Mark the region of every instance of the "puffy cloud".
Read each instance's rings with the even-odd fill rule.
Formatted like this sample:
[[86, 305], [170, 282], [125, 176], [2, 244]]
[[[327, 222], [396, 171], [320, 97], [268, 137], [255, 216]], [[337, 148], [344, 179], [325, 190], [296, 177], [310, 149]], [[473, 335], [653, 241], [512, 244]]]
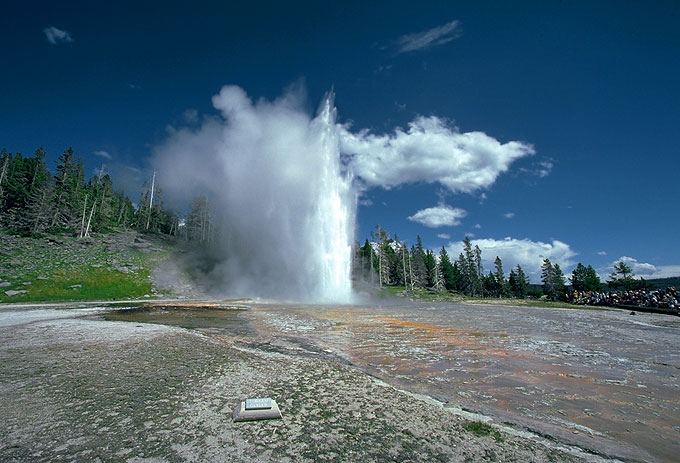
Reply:
[[111, 160], [112, 158], [111, 154], [106, 151], [100, 150], [99, 151], [95, 151], [94, 153], [96, 156], [103, 157], [103, 158]]
[[461, 36], [460, 27], [460, 21], [454, 20], [443, 25], [432, 28], [422, 32], [415, 33], [404, 35], [397, 40], [398, 52], [403, 53], [413, 51], [422, 50], [447, 43]]
[[[508, 237], [502, 240], [489, 239], [489, 238], [472, 240], [473, 246], [478, 246], [482, 251], [482, 257], [483, 265], [487, 272], [492, 268], [496, 256], [501, 258], [506, 275], [519, 264], [533, 283], [540, 283], [541, 265], [543, 259], [548, 258], [553, 263], [558, 263], [566, 275], [567, 268], [575, 264], [572, 259], [576, 254], [568, 244], [557, 240], [547, 243], [525, 239], [516, 239]], [[463, 248], [463, 242], [452, 242], [446, 247], [451, 256], [458, 256]]]
[[431, 228], [437, 228], [443, 226], [455, 226], [460, 225], [460, 219], [466, 216], [467, 212], [465, 210], [458, 208], [453, 208], [447, 205], [440, 205], [438, 206], [424, 209], [407, 218], [411, 221], [419, 223]]
[[638, 261], [635, 257], [623, 256], [622, 257], [610, 263], [608, 266], [598, 269], [598, 272], [601, 276], [601, 278], [608, 279], [610, 274], [614, 271], [613, 269], [615, 265], [622, 261], [626, 263], [632, 270], [634, 276], [649, 279], [676, 277], [680, 276], [680, 265], [661, 265], [657, 266], [652, 264]]
[[61, 30], [53, 26], [51, 26], [44, 29], [43, 30], [44, 33], [48, 42], [55, 45], [59, 42], [73, 42], [73, 40], [69, 33], [63, 30]]
[[447, 240], [451, 238], [451, 235], [446, 233], [442, 233], [437, 235], [437, 237], [441, 239], [445, 239]]
[[374, 135], [365, 130], [353, 134], [345, 127], [341, 128], [341, 150], [346, 157], [351, 169], [365, 187], [381, 186], [387, 188], [406, 183], [424, 182], [431, 183], [438, 182], [453, 192], [470, 192], [491, 186], [500, 174], [508, 170], [512, 162], [519, 158], [534, 154], [533, 146], [517, 141], [502, 143], [482, 132], [460, 133], [456, 127], [451, 127], [443, 120], [435, 116], [417, 118], [409, 124], [408, 130], [396, 129], [393, 135]]
[[597, 255], [603, 256], [607, 255], [607, 252], [605, 251], [600, 251], [596, 253], [599, 254]]
[[513, 218], [515, 215], [515, 213], [513, 212], [508, 212], [503, 215], [504, 218], [509, 219]]

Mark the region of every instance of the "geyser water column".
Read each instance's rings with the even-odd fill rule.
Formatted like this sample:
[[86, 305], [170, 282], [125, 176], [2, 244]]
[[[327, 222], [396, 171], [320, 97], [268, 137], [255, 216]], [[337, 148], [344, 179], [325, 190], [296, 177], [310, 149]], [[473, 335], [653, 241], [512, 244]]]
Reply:
[[319, 300], [350, 302], [352, 293], [351, 282], [351, 246], [354, 228], [354, 219], [356, 212], [356, 195], [353, 190], [349, 173], [341, 171], [339, 136], [336, 124], [336, 110], [334, 106], [334, 96], [331, 91], [323, 100], [317, 116], [311, 123], [311, 135], [318, 144], [318, 153], [323, 159], [319, 179], [316, 207], [310, 221], [310, 230], [319, 230], [319, 240], [316, 241], [314, 254], [320, 267], [319, 292], [318, 296]]
[[339, 146], [339, 128], [336, 124], [332, 93], [325, 97], [316, 116], [312, 118], [304, 111], [302, 93], [294, 89], [272, 102], [260, 100], [254, 104], [240, 87], [226, 85], [212, 100], [224, 118], [207, 118], [199, 129], [181, 129], [172, 134], [166, 143], [157, 149], [155, 163], [164, 182], [165, 192], [190, 199], [198, 194], [207, 194], [214, 215], [218, 222], [217, 235], [210, 251], [216, 263], [205, 276], [215, 290], [225, 296], [250, 296], [313, 302], [350, 302], [352, 298], [351, 277], [351, 244], [353, 240], [356, 199], [350, 176], [342, 169]]

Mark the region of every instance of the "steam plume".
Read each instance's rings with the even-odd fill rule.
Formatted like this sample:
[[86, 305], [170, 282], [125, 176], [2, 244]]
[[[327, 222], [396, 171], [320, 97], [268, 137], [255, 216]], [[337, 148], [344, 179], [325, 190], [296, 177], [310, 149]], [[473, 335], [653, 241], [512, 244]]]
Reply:
[[274, 102], [261, 100], [254, 104], [240, 87], [226, 86], [213, 99], [213, 105], [221, 112], [223, 119], [209, 119], [198, 130], [182, 129], [174, 133], [155, 153], [155, 163], [167, 193], [188, 198], [201, 192], [207, 195], [221, 224], [218, 242], [213, 250], [217, 264], [208, 275], [228, 294], [267, 296], [307, 301], [349, 302], [351, 297], [350, 264], [356, 202], [348, 175], [341, 170], [332, 94], [325, 98], [317, 116], [312, 119], [302, 109], [303, 96], [300, 90], [293, 89]]

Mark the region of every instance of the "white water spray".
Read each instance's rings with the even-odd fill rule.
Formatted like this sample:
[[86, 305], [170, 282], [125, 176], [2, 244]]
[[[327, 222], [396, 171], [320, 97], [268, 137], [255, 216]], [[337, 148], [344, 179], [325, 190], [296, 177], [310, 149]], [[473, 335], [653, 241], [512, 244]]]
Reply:
[[311, 228], [319, 230], [319, 239], [314, 253], [316, 262], [320, 265], [319, 291], [318, 300], [350, 302], [352, 293], [351, 280], [351, 246], [356, 206], [356, 197], [351, 188], [351, 179], [347, 173], [341, 172], [339, 142], [336, 124], [336, 110], [333, 104], [333, 94], [329, 93], [324, 100], [317, 116], [312, 122], [311, 127], [312, 136], [318, 139], [319, 147], [318, 151], [322, 161], [322, 168], [319, 174], [320, 186], [317, 205], [312, 218]]
[[240, 87], [226, 86], [213, 99], [214, 106], [221, 111], [223, 119], [208, 119], [199, 130], [181, 129], [156, 151], [156, 164], [166, 192], [186, 199], [201, 193], [207, 194], [219, 224], [217, 238], [211, 251], [215, 265], [208, 266], [203, 277], [221, 295], [276, 298], [312, 302], [351, 302], [351, 248], [356, 210], [356, 197], [350, 176], [342, 169], [339, 145], [339, 135], [332, 93], [324, 98], [317, 116], [312, 119], [302, 110], [300, 94], [293, 90], [274, 102], [261, 100], [254, 104]]

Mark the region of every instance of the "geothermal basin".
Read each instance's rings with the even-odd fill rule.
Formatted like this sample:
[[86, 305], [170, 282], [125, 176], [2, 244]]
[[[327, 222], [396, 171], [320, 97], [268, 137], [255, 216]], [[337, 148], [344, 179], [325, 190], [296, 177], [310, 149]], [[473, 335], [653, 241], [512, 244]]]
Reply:
[[[236, 306], [217, 308], [208, 306], [152, 305], [123, 310], [104, 308], [80, 315], [79, 322], [98, 323], [127, 321], [131, 333], [162, 326], [185, 329], [217, 342], [227, 342], [247, 352], [268, 352], [275, 356], [283, 355], [319, 359], [345, 366], [381, 380], [398, 389], [439, 402], [449, 413], [466, 415], [472, 413], [499, 426], [533, 435], [560, 445], [581, 449], [594, 458], [634, 461], [671, 462], [680, 460], [680, 318], [654, 314], [633, 314], [620, 310], [555, 309], [486, 304], [445, 304], [398, 300], [368, 305], [344, 306], [241, 302]], [[17, 322], [9, 320], [0, 329], [16, 331]], [[4, 345], [5, 361], [13, 346]], [[0, 319], [10, 313], [0, 310]]]

